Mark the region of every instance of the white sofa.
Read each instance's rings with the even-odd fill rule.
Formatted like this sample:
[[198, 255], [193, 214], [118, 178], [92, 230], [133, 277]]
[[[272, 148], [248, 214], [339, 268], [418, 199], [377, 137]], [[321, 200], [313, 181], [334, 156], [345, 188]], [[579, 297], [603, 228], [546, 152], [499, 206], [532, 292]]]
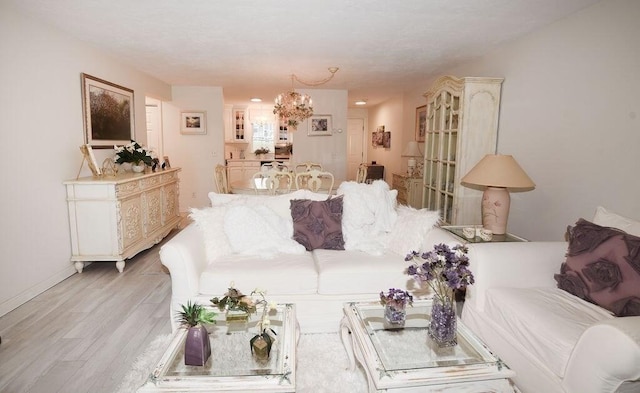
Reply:
[[[554, 275], [559, 273], [561, 264], [566, 260], [568, 242], [524, 242], [520, 243], [490, 243], [470, 245], [469, 255], [470, 267], [475, 277], [475, 284], [467, 288], [466, 297], [462, 313], [463, 322], [483, 340], [493, 352], [503, 360], [516, 372], [515, 383], [525, 393], [577, 393], [640, 392], [640, 316], [616, 317], [605, 309], [577, 297], [557, 287]], [[613, 226], [611, 220], [600, 221], [600, 226]]]
[[[188, 300], [210, 305], [210, 298], [222, 295], [233, 281], [235, 287], [246, 293], [258, 288], [266, 290], [268, 300], [295, 303], [302, 333], [338, 332], [344, 302], [379, 300], [379, 293], [392, 287], [415, 290], [413, 280], [405, 272], [408, 263], [403, 260], [408, 252], [438, 243], [458, 243], [458, 239], [447, 231], [433, 227], [438, 220], [438, 213], [401, 206], [396, 207], [396, 190], [389, 190], [386, 183], [380, 181], [370, 185], [343, 184], [337, 193], [344, 193], [343, 227], [346, 251], [317, 249], [300, 253], [275, 252], [270, 246], [278, 242], [289, 245], [291, 234], [290, 199], [326, 200], [327, 195], [303, 191], [277, 196], [259, 196], [210, 194], [212, 208], [194, 211], [193, 218], [202, 213], [213, 214], [216, 225], [225, 220], [224, 230], [221, 225], [213, 231], [194, 221], [162, 246], [160, 253], [161, 261], [170, 271], [172, 283], [171, 315], [172, 325], [176, 329], [175, 311]], [[259, 211], [267, 207], [286, 221], [287, 229], [282, 231], [280, 240], [272, 233], [251, 222], [252, 216], [239, 220], [231, 220], [229, 207], [238, 205]], [[241, 233], [261, 239], [255, 244], [247, 244], [247, 248], [259, 247], [248, 255], [230, 250], [220, 252], [234, 242], [229, 231], [234, 231], [234, 226], [253, 234]], [[350, 187], [367, 193], [356, 197], [342, 191]]]

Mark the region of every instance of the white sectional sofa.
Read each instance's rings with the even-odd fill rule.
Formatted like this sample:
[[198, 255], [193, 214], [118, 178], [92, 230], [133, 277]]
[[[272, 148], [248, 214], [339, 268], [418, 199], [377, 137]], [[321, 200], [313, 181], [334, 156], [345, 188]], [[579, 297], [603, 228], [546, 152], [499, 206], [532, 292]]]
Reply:
[[[571, 294], [557, 287], [556, 279], [561, 271], [561, 266], [572, 254], [567, 255], [569, 242], [490, 243], [469, 245], [470, 268], [475, 277], [475, 284], [468, 287], [462, 314], [463, 322], [483, 340], [493, 352], [506, 362], [517, 374], [514, 381], [523, 393], [579, 393], [640, 392], [640, 316], [616, 317], [608, 310]], [[580, 238], [581, 247], [596, 255], [594, 260], [628, 259], [624, 254], [600, 251], [585, 238]], [[620, 227], [621, 220], [599, 208], [593, 221], [605, 227]], [[620, 281], [612, 291], [621, 291], [624, 284]], [[621, 225], [628, 231], [632, 225]], [[632, 268], [622, 274], [634, 273]], [[635, 284], [635, 278], [625, 278]], [[610, 289], [595, 288], [597, 292]], [[584, 258], [582, 254], [573, 258]], [[589, 279], [583, 279], [590, 285]], [[633, 238], [637, 245], [638, 238]]]
[[396, 190], [390, 190], [385, 182], [377, 181], [371, 184], [344, 183], [337, 191], [344, 198], [343, 226], [345, 250], [316, 249], [312, 251], [301, 250], [292, 244], [293, 226], [289, 208], [291, 199], [327, 200], [327, 195], [302, 191], [276, 196], [265, 196], [210, 194], [212, 207], [193, 211], [192, 217], [196, 220], [163, 245], [160, 252], [161, 261], [170, 270], [172, 285], [171, 316], [175, 330], [175, 311], [188, 300], [195, 300], [203, 304], [210, 304], [210, 298], [224, 294], [232, 281], [236, 288], [247, 294], [256, 288], [266, 289], [268, 300], [295, 303], [301, 332], [338, 332], [344, 302], [379, 300], [379, 293], [392, 287], [415, 290], [413, 280], [405, 272], [408, 263], [403, 260], [408, 252], [442, 243], [454, 244], [460, 241], [447, 231], [433, 227], [439, 220], [438, 213], [395, 205]]

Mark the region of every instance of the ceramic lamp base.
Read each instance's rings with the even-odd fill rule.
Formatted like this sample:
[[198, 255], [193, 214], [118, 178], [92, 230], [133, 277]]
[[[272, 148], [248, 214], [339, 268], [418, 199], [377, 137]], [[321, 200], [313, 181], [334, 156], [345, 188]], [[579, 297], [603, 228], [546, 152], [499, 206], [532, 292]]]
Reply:
[[492, 234], [501, 235], [506, 233], [506, 229], [510, 206], [510, 194], [506, 188], [498, 187], [487, 187], [483, 194], [482, 203], [482, 215], [483, 229], [490, 230]]

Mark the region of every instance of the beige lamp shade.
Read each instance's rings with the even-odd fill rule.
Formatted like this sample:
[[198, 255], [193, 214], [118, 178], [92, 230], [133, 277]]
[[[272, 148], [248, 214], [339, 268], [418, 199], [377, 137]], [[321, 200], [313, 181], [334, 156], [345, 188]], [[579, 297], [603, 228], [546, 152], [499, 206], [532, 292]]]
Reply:
[[486, 155], [461, 179], [462, 183], [486, 187], [482, 199], [482, 220], [484, 229], [490, 231], [494, 234], [501, 235], [505, 234], [506, 230], [510, 206], [510, 196], [507, 188], [530, 188], [536, 186], [511, 155]]
[[534, 183], [511, 155], [485, 155], [461, 180], [461, 182], [474, 185], [511, 188], [528, 188], [535, 187]]
[[419, 149], [418, 144], [416, 141], [409, 141], [404, 150], [401, 155], [401, 156], [406, 157], [420, 157], [423, 155], [422, 154]]

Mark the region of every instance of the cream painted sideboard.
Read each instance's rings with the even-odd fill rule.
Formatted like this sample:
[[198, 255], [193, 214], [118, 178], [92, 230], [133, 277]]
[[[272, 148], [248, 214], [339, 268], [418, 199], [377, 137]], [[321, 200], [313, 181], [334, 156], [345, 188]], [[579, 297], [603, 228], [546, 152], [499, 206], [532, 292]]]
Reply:
[[88, 177], [63, 182], [66, 186], [70, 225], [72, 252], [71, 260], [80, 274], [83, 269], [85, 261], [116, 261], [116, 268], [122, 273], [125, 266], [125, 260], [158, 243], [174, 228], [179, 225], [179, 168], [152, 173], [138, 174], [130, 173], [120, 174], [115, 177]]

